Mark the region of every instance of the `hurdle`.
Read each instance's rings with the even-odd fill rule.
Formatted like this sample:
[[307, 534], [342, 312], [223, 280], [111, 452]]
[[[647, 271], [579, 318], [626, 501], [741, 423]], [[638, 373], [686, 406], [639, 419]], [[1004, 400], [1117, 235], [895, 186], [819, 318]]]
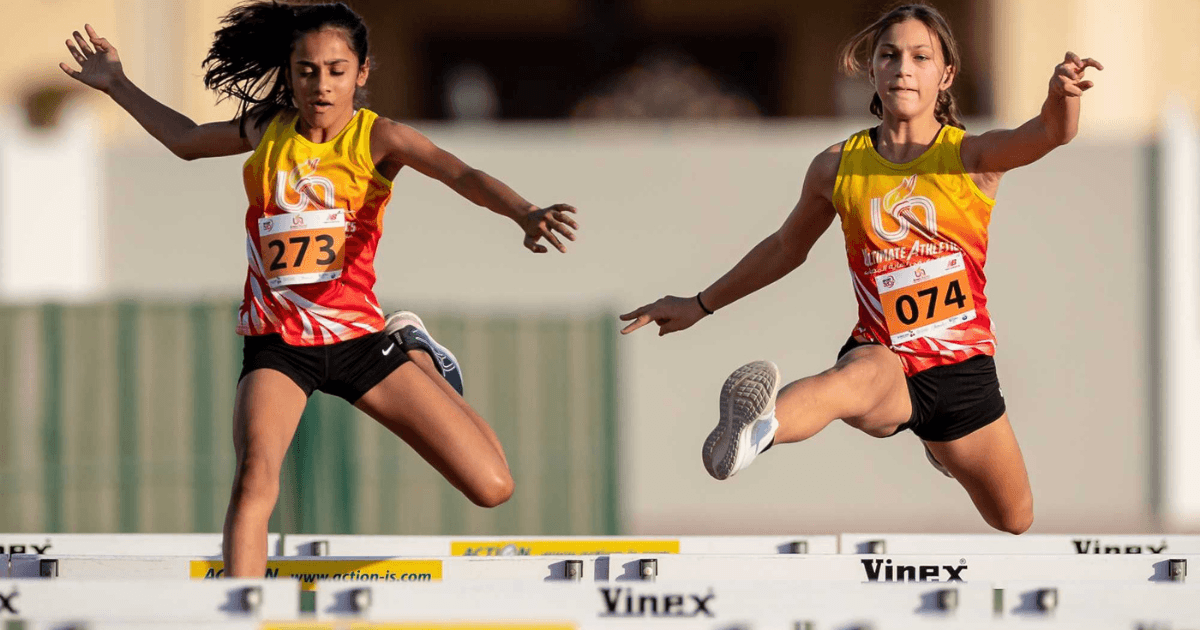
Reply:
[[[222, 533], [158, 534], [52, 534], [48, 533], [18, 534], [0, 534], [0, 553], [11, 556], [17, 554], [103, 555], [107, 556], [126, 555], [136, 556], [169, 555], [198, 556], [222, 555]], [[279, 550], [282, 538], [279, 533], [268, 534], [268, 550]]]
[[[385, 622], [362, 622], [358, 620], [328, 620], [321, 622], [306, 619], [302, 620], [270, 620], [266, 622], [243, 622], [237, 619], [230, 622], [180, 622], [170, 624], [170, 630], [577, 630], [575, 625], [560, 623], [505, 623], [487, 622], [419, 624]], [[39, 622], [35, 620], [22, 624], [19, 629], [5, 630], [163, 630], [163, 625], [152, 622], [116, 622], [106, 619], [85, 619], [74, 622]], [[624, 630], [629, 630], [629, 625], [625, 623]]]
[[182, 581], [111, 580], [103, 581], [57, 580], [9, 580], [0, 581], [0, 622], [15, 619], [68, 620], [99, 616], [112, 620], [127, 621], [155, 621], [162, 623], [193, 621], [220, 621], [240, 618], [257, 620], [273, 618], [296, 618], [300, 609], [300, 590], [294, 583], [265, 580], [227, 580], [193, 583]]
[[[181, 581], [223, 578], [224, 562], [214, 557], [162, 556], [40, 556], [26, 554], [12, 556], [10, 569], [13, 579], [41, 578], [101, 581], [129, 579], [156, 579]], [[443, 579], [442, 559], [346, 558], [314, 558], [276, 557], [268, 558], [267, 579], [285, 579], [299, 581], [304, 590], [314, 590], [316, 581], [434, 581]], [[536, 569], [531, 565], [526, 572]], [[454, 560], [472, 561], [464, 558]]]
[[282, 556], [377, 556], [412, 557], [451, 556], [520, 556], [563, 555], [580, 556], [622, 553], [737, 554], [837, 554], [839, 549], [837, 536], [829, 535], [813, 536], [798, 535], [782, 536], [707, 536], [651, 537], [618, 536], [590, 537], [579, 536], [545, 537], [524, 536], [502, 537], [308, 535], [289, 534], [282, 538]]
[[812, 622], [828, 628], [835, 623], [848, 623], [866, 609], [876, 616], [914, 616], [934, 620], [953, 620], [968, 623], [993, 619], [994, 593], [990, 585], [887, 584], [764, 582], [715, 583], [711, 582], [634, 583], [547, 583], [480, 580], [407, 585], [340, 583], [319, 589], [315, 598], [318, 618], [354, 617], [370, 620], [403, 619], [414, 622], [472, 620], [486, 610], [488, 618], [503, 620], [568, 621], [583, 629], [620, 623], [633, 626], [691, 623], [747, 624]]
[[795, 581], [940, 582], [1064, 581], [1185, 582], [1189, 562], [1194, 567], [1200, 564], [1200, 556], [1122, 555], [893, 555], [865, 557], [840, 555], [764, 556], [614, 555], [597, 558], [596, 578], [615, 581], [660, 580], [791, 580]]
[[1003, 534], [865, 534], [850, 533], [838, 535], [840, 554], [1011, 554], [1076, 555], [1141, 555], [1200, 554], [1200, 536], [1190, 535], [1154, 536], [1150, 535], [1066, 535], [1026, 534], [1019, 536]]
[[[1150, 556], [1128, 555], [1091, 556], [1013, 555], [891, 555], [887, 556], [815, 555], [730, 556], [666, 554], [610, 555], [602, 556], [393, 558], [389, 557], [273, 557], [268, 560], [268, 577], [297, 579], [310, 591], [318, 581], [389, 582], [425, 582], [455, 580], [504, 579], [530, 581], [694, 581], [899, 582], [932, 582], [1111, 581], [1125, 583], [1186, 581], [1187, 565], [1200, 566], [1200, 556]], [[223, 577], [223, 564], [219, 559], [175, 556], [51, 556], [13, 555], [10, 569], [12, 578], [57, 577], [92, 580], [146, 578], [178, 579]]]
[[[66, 621], [27, 620], [13, 624], [16, 628], [8, 628], [5, 630], [162, 630], [163, 622], [147, 621], [116, 621], [94, 616]], [[272, 624], [257, 621], [235, 620], [203, 622], [179, 621], [170, 622], [171, 630], [260, 630]], [[290, 624], [279, 624], [278, 629], [298, 630], [297, 626]]]
[[1013, 582], [996, 584], [997, 599], [1003, 615], [1031, 618], [1052, 618], [1056, 621], [1084, 621], [1096, 619], [1100, 615], [1133, 616], [1140, 619], [1173, 624], [1189, 624], [1200, 620], [1200, 586], [1184, 584], [1117, 584], [1105, 582]]

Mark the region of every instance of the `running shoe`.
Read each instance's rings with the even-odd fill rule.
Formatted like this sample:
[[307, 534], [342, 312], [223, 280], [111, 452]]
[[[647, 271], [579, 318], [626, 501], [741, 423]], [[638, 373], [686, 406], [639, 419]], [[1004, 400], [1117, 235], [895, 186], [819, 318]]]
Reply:
[[953, 475], [938, 461], [924, 442], [922, 442], [927, 458], [931, 465], [945, 476], [949, 478], [953, 479]]
[[464, 390], [462, 372], [456, 358], [450, 350], [436, 342], [428, 332], [419, 316], [410, 311], [400, 311], [387, 316], [385, 326], [385, 333], [394, 338], [405, 353], [414, 349], [424, 350], [433, 358], [433, 363], [445, 380], [462, 396]]
[[780, 371], [773, 362], [759, 361], [744, 365], [728, 377], [721, 391], [719, 421], [704, 443], [702, 457], [706, 469], [711, 476], [719, 480], [727, 479], [746, 467], [761, 453], [772, 444], [778, 425], [774, 414], [777, 394], [781, 383]]

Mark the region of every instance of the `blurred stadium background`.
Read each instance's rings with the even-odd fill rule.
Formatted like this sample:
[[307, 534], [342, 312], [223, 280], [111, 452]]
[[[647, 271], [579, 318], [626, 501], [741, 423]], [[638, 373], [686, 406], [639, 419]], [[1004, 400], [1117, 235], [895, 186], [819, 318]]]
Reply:
[[[497, 429], [513, 465], [517, 495], [491, 512], [473, 507], [404, 445], [340, 400], [314, 396], [286, 465], [284, 491], [271, 531], [376, 534], [665, 534], [878, 531], [985, 531], [963, 490], [928, 467], [913, 435], [875, 441], [837, 424], [808, 443], [782, 448], [730, 482], [715, 483], [701, 469], [698, 450], [713, 421], [719, 385], [731, 370], [750, 359], [771, 358], [793, 379], [828, 367], [856, 316], [840, 235], [832, 228], [797, 273], [679, 335], [618, 337], [616, 315], [667, 293], [690, 296], [723, 272], [789, 213], [812, 155], [872, 122], [868, 85], [836, 74], [837, 46], [891, 3], [697, 0], [351, 0], [373, 30], [372, 109], [411, 124], [472, 165], [489, 171], [536, 203], [568, 202], [580, 208], [581, 237], [566, 256], [525, 253], [517, 229], [422, 176], [404, 171], [397, 181], [377, 268], [384, 307], [416, 309], [465, 364], [467, 397]], [[240, 157], [189, 163], [174, 159], [105, 96], [83, 91], [58, 70], [70, 32], [89, 21], [118, 48], [129, 76], [149, 93], [200, 122], [231, 117], [233, 108], [202, 89], [200, 63], [230, 0], [34, 0], [6, 5], [10, 28], [0, 87], [0, 531], [125, 532], [219, 531], [232, 474], [229, 420], [240, 355], [233, 314], [244, 282]], [[1200, 515], [1200, 417], [1186, 402], [1200, 350], [1200, 247], [1196, 118], [1200, 108], [1197, 0], [989, 0], [936, 2], [952, 21], [966, 61], [954, 89], [972, 132], [1019, 124], [1038, 113], [1053, 67], [1069, 49], [1106, 64], [1084, 101], [1080, 137], [1036, 164], [1006, 176], [993, 219], [989, 295], [1000, 333], [999, 374], [1036, 492], [1036, 532], [1199, 531]]]

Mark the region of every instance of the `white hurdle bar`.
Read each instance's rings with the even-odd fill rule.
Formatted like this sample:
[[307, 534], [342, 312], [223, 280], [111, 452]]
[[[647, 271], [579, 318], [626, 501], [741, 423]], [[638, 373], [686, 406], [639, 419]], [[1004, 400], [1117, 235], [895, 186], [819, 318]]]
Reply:
[[851, 622], [867, 611], [875, 617], [918, 617], [965, 622], [986, 621], [994, 618], [994, 592], [990, 585], [980, 584], [950, 586], [929, 584], [856, 584], [774, 582], [741, 582], [722, 584], [707, 582], [643, 583], [550, 583], [499, 581], [473, 581], [407, 585], [391, 584], [339, 584], [324, 586], [316, 592], [316, 610], [319, 618], [351, 617], [376, 620], [399, 619], [415, 622], [476, 620], [482, 615], [495, 620], [567, 621], [585, 628], [621, 623], [637, 625], [690, 622], [737, 624], [781, 623], [796, 627], [797, 622], [817, 623], [822, 629]]
[[[302, 581], [311, 590], [315, 581], [396, 582], [491, 579], [539, 581], [569, 580], [586, 581], [758, 581], [919, 582], [1114, 581], [1128, 583], [1186, 581], [1187, 565], [1200, 566], [1200, 556], [1149, 556], [1127, 555], [1092, 556], [1010, 555], [891, 555], [887, 556], [803, 555], [740, 556], [656, 554], [613, 555], [601, 556], [557, 557], [459, 557], [418, 559], [377, 557], [329, 558], [274, 557], [268, 560], [268, 577], [288, 577]], [[194, 578], [223, 577], [222, 562], [216, 558], [105, 556], [48, 556], [13, 555], [10, 570], [13, 578], [60, 577], [75, 579]]]
[[1088, 555], [1157, 555], [1200, 554], [1200, 535], [1062, 535], [1028, 534], [1017, 536], [1006, 534], [877, 534], [839, 534], [839, 548], [841, 554], [1001, 554]]
[[546, 537], [526, 536], [500, 537], [349, 535], [288, 534], [282, 539], [282, 556], [383, 556], [406, 557], [481, 556], [598, 555], [620, 553], [741, 554], [838, 554], [838, 538], [832, 535], [810, 536], [805, 535], [771, 536], [690, 536], [668, 537], [606, 536], [593, 537], [579, 536]]
[[0, 621], [20, 619], [57, 620], [65, 621], [96, 617], [117, 621], [156, 621], [160, 623], [214, 621], [237, 619], [293, 619], [298, 617], [300, 608], [300, 589], [293, 583], [260, 579], [195, 582], [167, 580], [152, 581], [116, 580], [94, 581], [68, 580], [10, 580], [0, 580]]
[[[218, 555], [222, 554], [222, 533], [164, 534], [63, 534], [33, 533], [29, 534], [0, 534], [0, 553], [8, 555], [18, 554], [93, 555], [129, 555], [136, 556], [169, 555], [199, 556]], [[268, 549], [278, 552], [282, 538], [279, 533], [268, 534]]]
[[1056, 581], [1182, 582], [1186, 580], [1187, 566], [1200, 567], [1200, 556], [1082, 555], [928, 555], [747, 556], [615, 555], [599, 558], [596, 573], [614, 581], [630, 581], [650, 579], [673, 580], [790, 580], [891, 582], [912, 581], [928, 582], [1005, 581]]
[[[32, 619], [17, 626], [18, 630], [163, 630], [163, 622], [130, 622], [130, 620], [116, 620], [93, 616], [67, 620], [50, 620]], [[280, 630], [318, 630], [318, 628], [309, 629], [299, 623], [277, 625], [261, 622], [257, 620], [228, 619], [221, 622], [170, 622], [170, 630], [262, 630], [274, 626]], [[345, 630], [349, 630], [348, 624]]]
[[1099, 582], [1053, 581], [1049, 582], [1022, 582], [996, 583], [998, 603], [1004, 616], [1049, 617], [1059, 621], [1087, 621], [1110, 617], [1138, 619], [1147, 624], [1151, 622], [1168, 623], [1173, 626], [1188, 627], [1200, 620], [1200, 586], [1184, 584], [1119, 583]]
[[[483, 621], [424, 623], [413, 623], [400, 620], [360, 621], [339, 620], [320, 622], [310, 621], [272, 622], [172, 623], [171, 630], [581, 630], [581, 626], [566, 622], [537, 622], [531, 621], [511, 623]], [[1186, 626], [1179, 628], [1122, 620], [1106, 619], [1086, 623], [1052, 622], [1041, 620], [995, 620], [970, 624], [971, 630], [1187, 630]], [[847, 624], [835, 626], [811, 626], [817, 630], [945, 630], [958, 627], [953, 621], [893, 620], [864, 617]], [[34, 622], [25, 625], [19, 630], [162, 630], [163, 625], [150, 622], [114, 622], [102, 620], [94, 621], [46, 623]], [[686, 621], [668, 625], [693, 630], [807, 630], [806, 626], [793, 623], [745, 623], [735, 624]], [[635, 626], [625, 620], [601, 624], [588, 624], [585, 630], [629, 630]]]

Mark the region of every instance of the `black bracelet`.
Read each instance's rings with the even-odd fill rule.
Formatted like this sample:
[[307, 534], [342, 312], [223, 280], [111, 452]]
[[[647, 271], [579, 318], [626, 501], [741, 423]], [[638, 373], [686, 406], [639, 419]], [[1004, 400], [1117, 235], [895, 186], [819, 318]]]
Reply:
[[701, 295], [702, 291], [696, 294], [696, 300], [703, 312], [709, 315], [715, 315], [714, 311], [707, 308], [701, 299]]

